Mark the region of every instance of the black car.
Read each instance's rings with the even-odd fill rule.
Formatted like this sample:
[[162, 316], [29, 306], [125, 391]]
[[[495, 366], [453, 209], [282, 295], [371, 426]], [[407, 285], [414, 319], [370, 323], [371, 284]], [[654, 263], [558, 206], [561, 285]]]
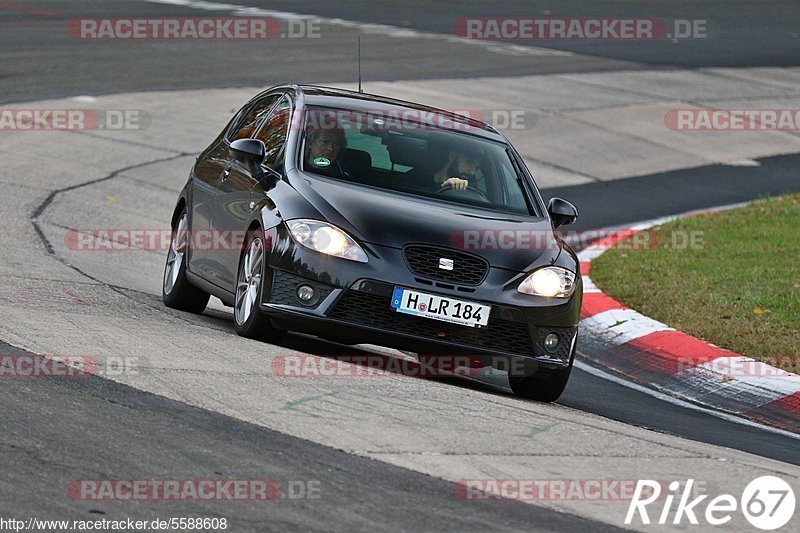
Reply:
[[172, 215], [173, 235], [165, 270], [162, 298], [167, 306], [195, 313], [203, 312], [211, 294], [234, 308], [235, 330], [243, 336], [277, 343], [288, 329], [351, 344], [372, 343], [431, 355], [469, 354], [485, 364], [509, 371], [509, 383], [516, 394], [543, 401], [555, 401], [565, 387], [573, 364], [583, 287], [577, 257], [554, 230], [575, 221], [578, 212], [571, 203], [554, 197], [546, 208], [525, 163], [503, 135], [487, 124], [455, 113], [379, 96], [324, 87], [291, 85], [272, 88], [256, 96], [239, 111], [210, 146], [198, 156]]

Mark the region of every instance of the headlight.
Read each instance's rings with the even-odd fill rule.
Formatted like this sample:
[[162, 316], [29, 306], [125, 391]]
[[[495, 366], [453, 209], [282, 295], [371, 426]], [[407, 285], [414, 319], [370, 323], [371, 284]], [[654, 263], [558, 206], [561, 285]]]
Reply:
[[568, 270], [558, 267], [544, 267], [532, 273], [519, 285], [518, 290], [521, 293], [549, 297], [567, 297], [571, 296], [575, 289], [575, 274]]
[[299, 219], [286, 222], [288, 227], [294, 239], [301, 245], [321, 253], [365, 263], [369, 260], [362, 248], [348, 235], [337, 227], [324, 222], [306, 219]]

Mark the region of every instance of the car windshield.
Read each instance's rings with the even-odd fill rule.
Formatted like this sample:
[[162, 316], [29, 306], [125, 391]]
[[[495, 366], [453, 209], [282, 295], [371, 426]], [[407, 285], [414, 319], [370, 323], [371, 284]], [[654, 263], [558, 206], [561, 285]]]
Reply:
[[[533, 214], [529, 198], [524, 189], [522, 178], [516, 170], [505, 145], [468, 134], [413, 120], [411, 114], [395, 115], [384, 112], [370, 112], [309, 106], [306, 111], [301, 163], [302, 170], [352, 182], [490, 209], [527, 215]], [[442, 118], [438, 124], [467, 131], [474, 127], [426, 112], [429, 117]]]

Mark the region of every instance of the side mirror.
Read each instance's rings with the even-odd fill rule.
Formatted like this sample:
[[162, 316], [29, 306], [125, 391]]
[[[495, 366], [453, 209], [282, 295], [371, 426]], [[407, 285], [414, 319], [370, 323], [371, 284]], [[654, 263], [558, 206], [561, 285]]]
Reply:
[[251, 176], [258, 180], [263, 181], [274, 186], [276, 180], [281, 179], [281, 174], [273, 169], [266, 167], [266, 173], [262, 164], [265, 158], [266, 150], [265, 144], [261, 141], [257, 139], [239, 139], [232, 142], [229, 149], [230, 155], [236, 160], [242, 163], [249, 169]]
[[568, 225], [574, 223], [577, 219], [579, 213], [576, 207], [571, 203], [563, 199], [555, 197], [548, 202], [548, 211], [554, 227], [557, 228], [564, 225]]
[[230, 155], [236, 160], [242, 163], [249, 168], [261, 165], [265, 159], [266, 149], [264, 143], [256, 139], [239, 139], [232, 142], [229, 149]]

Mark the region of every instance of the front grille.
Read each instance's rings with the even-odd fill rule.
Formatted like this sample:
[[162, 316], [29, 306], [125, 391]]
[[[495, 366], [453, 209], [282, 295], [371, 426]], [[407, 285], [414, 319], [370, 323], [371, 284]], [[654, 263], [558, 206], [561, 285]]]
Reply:
[[[485, 259], [471, 254], [450, 249], [420, 245], [408, 245], [403, 250], [403, 255], [410, 270], [416, 275], [432, 279], [450, 282], [455, 284], [470, 285], [479, 285], [484, 279], [488, 273], [489, 265]], [[440, 262], [443, 258], [453, 261], [453, 270], [440, 269]]]
[[408, 315], [394, 311], [390, 306], [389, 297], [352, 290], [348, 290], [334, 305], [328, 316], [356, 324], [448, 342], [478, 348], [530, 356], [535, 355], [527, 325], [523, 323], [491, 318], [486, 328], [476, 328]]
[[[316, 307], [332, 292], [332, 287], [280, 270], [276, 270], [274, 274], [271, 293], [269, 301], [271, 303], [296, 306], [301, 305], [305, 307]], [[302, 284], [312, 285], [316, 290], [318, 297], [314, 300], [308, 303], [302, 303], [296, 295], [297, 287]]]

